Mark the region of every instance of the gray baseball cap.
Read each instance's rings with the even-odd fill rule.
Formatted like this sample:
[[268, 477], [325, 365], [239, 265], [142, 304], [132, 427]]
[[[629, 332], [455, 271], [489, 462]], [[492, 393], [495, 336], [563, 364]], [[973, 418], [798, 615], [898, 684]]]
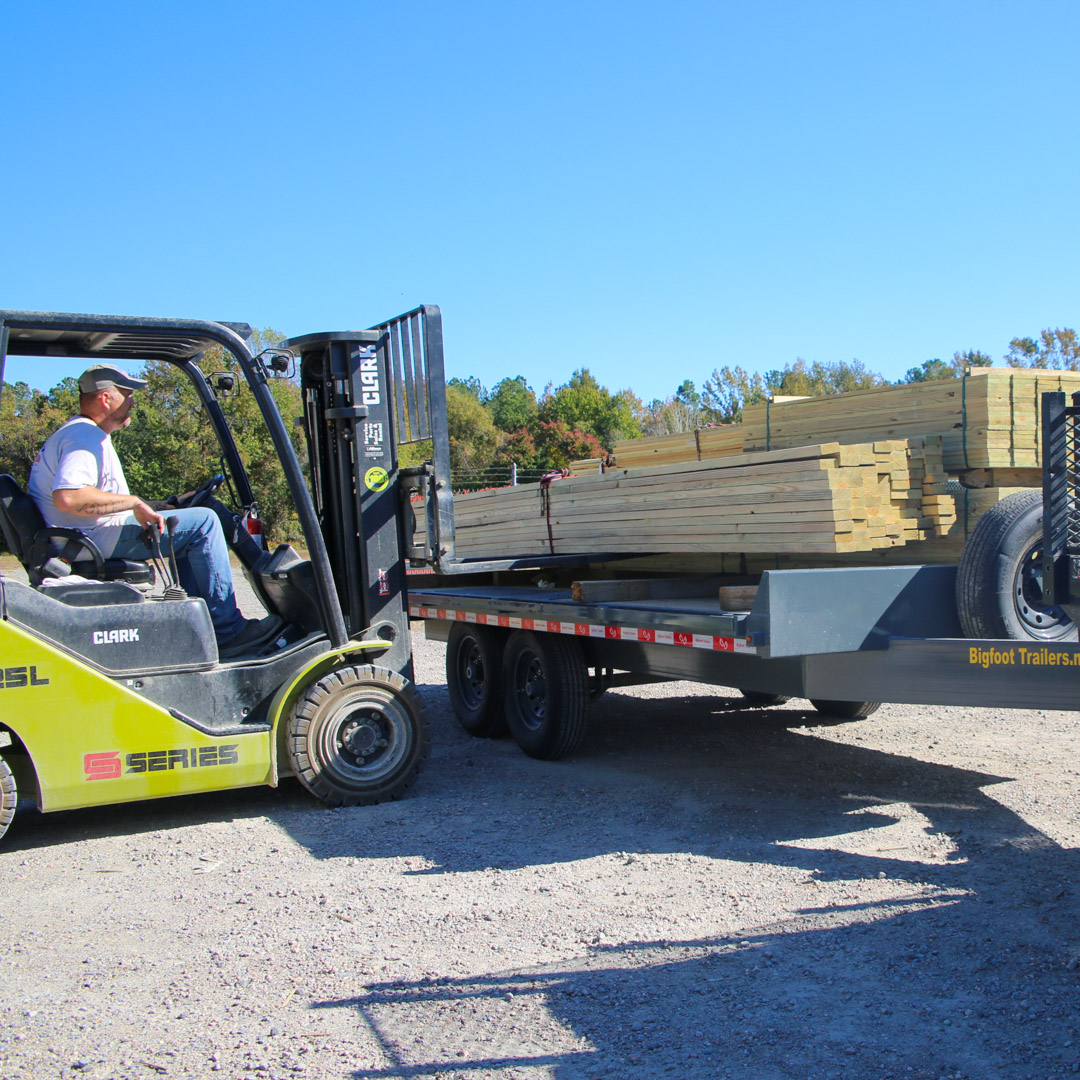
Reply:
[[115, 366], [106, 364], [98, 364], [90, 367], [79, 377], [78, 384], [81, 393], [92, 393], [115, 386], [133, 391], [147, 387], [147, 381], [130, 375]]

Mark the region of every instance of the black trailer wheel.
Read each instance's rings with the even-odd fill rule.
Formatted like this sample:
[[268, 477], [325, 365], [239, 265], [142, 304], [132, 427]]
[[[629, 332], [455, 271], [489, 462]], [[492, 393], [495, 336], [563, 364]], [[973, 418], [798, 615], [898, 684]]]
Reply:
[[739, 693], [748, 705], [766, 707], [770, 707], [784, 704], [791, 700], [790, 696], [744, 689], [739, 688]]
[[0, 839], [5, 834], [14, 816], [18, 799], [17, 784], [11, 769], [6, 761], [0, 756]]
[[505, 635], [492, 628], [465, 623], [455, 623], [450, 631], [446, 652], [446, 671], [448, 691], [452, 708], [461, 725], [469, 734], [480, 737], [493, 737], [503, 734], [507, 727], [503, 706], [501, 682], [502, 653]]
[[862, 719], [868, 717], [879, 709], [881, 702], [857, 702], [821, 699], [810, 699], [810, 703], [816, 711], [824, 716], [840, 719]]
[[966, 636], [974, 638], [1056, 641], [1077, 639], [1077, 627], [1059, 607], [1047, 607], [1042, 602], [1041, 546], [1042, 542], [1042, 499], [1040, 490], [1032, 490], [1014, 494], [1000, 501], [980, 519], [964, 547], [958, 567], [956, 593], [959, 620]]
[[335, 806], [364, 805], [399, 797], [413, 782], [428, 752], [428, 722], [424, 706], [414, 687], [398, 673], [372, 666], [352, 666], [334, 670], [310, 685], [298, 702], [288, 722], [286, 742], [292, 769], [305, 787], [323, 801]]
[[577, 748], [584, 734], [589, 696], [588, 675], [581, 649], [576, 641], [553, 634], [536, 634], [526, 631], [515, 631], [509, 638], [503, 660], [503, 681], [505, 713], [512, 735], [525, 753], [534, 758], [553, 760], [567, 756]]

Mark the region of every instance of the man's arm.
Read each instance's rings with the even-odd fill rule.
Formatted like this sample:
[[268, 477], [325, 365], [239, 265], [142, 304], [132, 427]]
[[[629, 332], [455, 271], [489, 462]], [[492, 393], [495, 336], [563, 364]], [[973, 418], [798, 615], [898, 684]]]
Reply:
[[162, 533], [165, 529], [164, 517], [136, 496], [105, 492], [91, 485], [73, 489], [58, 489], [53, 491], [53, 502], [61, 512], [92, 517], [101, 517], [110, 514], [131, 511], [139, 523], [145, 526], [155, 522]]

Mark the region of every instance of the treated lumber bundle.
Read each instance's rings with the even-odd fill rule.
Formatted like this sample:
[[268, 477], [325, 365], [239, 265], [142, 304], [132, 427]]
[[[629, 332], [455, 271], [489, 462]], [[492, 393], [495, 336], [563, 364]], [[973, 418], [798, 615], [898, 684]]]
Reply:
[[1043, 392], [1080, 390], [1080, 373], [1006, 368], [976, 368], [961, 378], [874, 388], [845, 394], [752, 406], [744, 410], [742, 426], [743, 446], [746, 450], [794, 446], [820, 438], [823, 431], [842, 442], [936, 434], [943, 437], [944, 462], [947, 470], [1037, 468], [1040, 464], [1040, 402]]
[[844, 445], [834, 442], [643, 469], [613, 469], [601, 476], [578, 476], [550, 483], [484, 491], [454, 496], [457, 552], [463, 557], [505, 554], [683, 552], [849, 553], [895, 547], [947, 530], [953, 520], [952, 507], [943, 497], [940, 439], [911, 439]]
[[928, 530], [923, 538], [892, 547], [846, 553], [748, 552], [713, 554], [653, 555], [595, 566], [595, 571], [623, 574], [646, 573], [755, 576], [765, 570], [884, 565], [951, 565], [957, 562], [968, 537], [981, 517], [998, 502], [1009, 495], [1027, 489], [1020, 487], [1002, 487], [960, 491], [953, 497], [954, 515], [950, 523], [937, 532]]
[[[747, 452], [795, 447], [820, 442], [824, 436], [845, 444], [934, 435], [942, 436], [945, 469], [954, 474], [990, 470], [1030, 470], [1040, 468], [1040, 400], [1043, 392], [1080, 390], [1080, 373], [1008, 368], [975, 368], [961, 378], [874, 388], [845, 394], [803, 398], [778, 397], [766, 404], [744, 407], [742, 423], [682, 434], [618, 441], [612, 454], [617, 467], [631, 468], [713, 458]], [[1011, 486], [1012, 477], [1000, 476], [1001, 484], [985, 481], [975, 486]]]

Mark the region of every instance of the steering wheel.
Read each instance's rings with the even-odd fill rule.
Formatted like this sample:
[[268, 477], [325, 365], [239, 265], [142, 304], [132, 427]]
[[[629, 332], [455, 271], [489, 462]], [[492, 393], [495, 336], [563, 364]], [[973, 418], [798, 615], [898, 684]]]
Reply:
[[216, 474], [206, 480], [195, 489], [190, 498], [180, 504], [184, 507], [191, 507], [200, 506], [206, 503], [224, 483], [226, 478], [224, 474]]

